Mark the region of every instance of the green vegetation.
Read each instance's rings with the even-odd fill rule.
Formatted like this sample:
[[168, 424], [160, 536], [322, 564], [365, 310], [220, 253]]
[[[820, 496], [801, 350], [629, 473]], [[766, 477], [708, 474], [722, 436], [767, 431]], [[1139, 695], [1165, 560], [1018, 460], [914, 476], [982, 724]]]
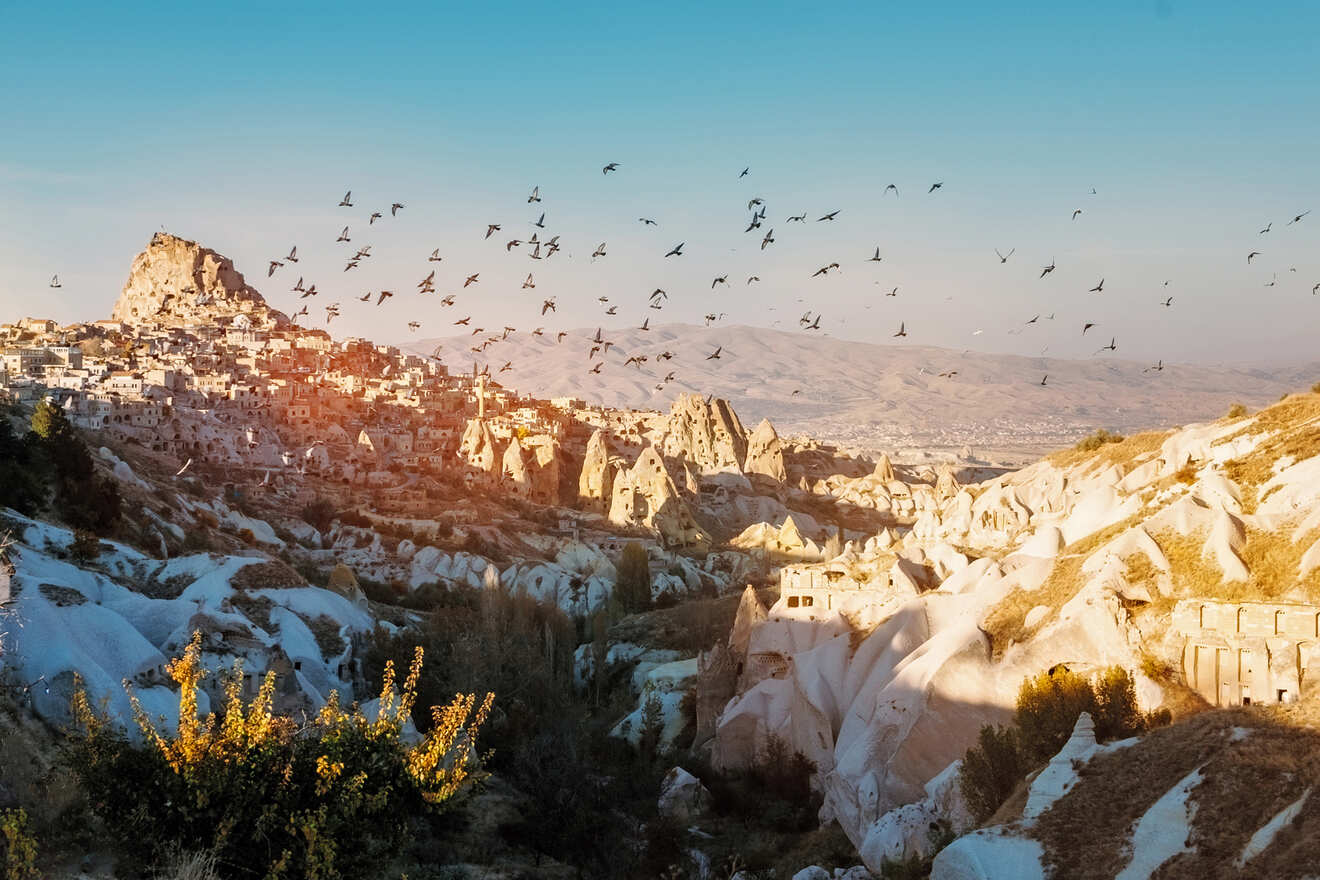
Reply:
[[1230, 419], [1236, 419], [1245, 418], [1248, 414], [1248, 409], [1243, 403], [1233, 403], [1230, 407], [1225, 416]]
[[31, 430], [21, 438], [15, 435], [8, 415], [0, 415], [0, 505], [9, 506], [26, 515], [35, 515], [50, 509], [71, 526], [98, 534], [106, 534], [115, 525], [120, 513], [120, 499], [116, 481], [98, 476], [86, 445], [74, 430], [61, 409], [49, 401], [43, 401], [35, 407], [31, 420]]
[[4, 880], [36, 880], [42, 876], [36, 866], [38, 850], [36, 840], [28, 829], [28, 817], [26, 811], [20, 808], [0, 811], [0, 857], [3, 861]]
[[1068, 740], [1082, 711], [1091, 713], [1098, 741], [1129, 737], [1170, 722], [1167, 711], [1143, 715], [1138, 709], [1133, 678], [1123, 667], [1111, 666], [1089, 679], [1061, 665], [1024, 680], [1019, 692], [1013, 726], [1005, 727], [982, 726], [977, 743], [966, 753], [958, 781], [964, 798], [977, 820], [986, 821], [1008, 798], [1031, 769], [1049, 761]]
[[617, 576], [614, 596], [624, 613], [633, 613], [647, 610], [651, 605], [651, 583], [648, 554], [643, 546], [636, 542], [631, 542], [624, 547], [617, 568]]
[[226, 681], [226, 703], [222, 715], [197, 716], [197, 691], [203, 670], [199, 632], [181, 657], [168, 666], [169, 675], [180, 685], [178, 732], [160, 731], [133, 697], [142, 741], [133, 741], [93, 708], [81, 688], [74, 696], [75, 733], [68, 757], [94, 811], [131, 859], [156, 863], [181, 846], [210, 851], [226, 876], [330, 880], [376, 874], [408, 836], [413, 824], [433, 821], [449, 802], [477, 779], [476, 737], [490, 710], [492, 694], [479, 705], [472, 696], [460, 696], [431, 710], [428, 731], [422, 742], [409, 746], [401, 734], [417, 697], [416, 686], [422, 671], [422, 650], [414, 654], [406, 684], [398, 691], [392, 665], [383, 672], [379, 716], [370, 718], [356, 708], [342, 709], [335, 694], [313, 720], [300, 722], [274, 713], [275, 674], [269, 673], [251, 702], [243, 701], [240, 665]]

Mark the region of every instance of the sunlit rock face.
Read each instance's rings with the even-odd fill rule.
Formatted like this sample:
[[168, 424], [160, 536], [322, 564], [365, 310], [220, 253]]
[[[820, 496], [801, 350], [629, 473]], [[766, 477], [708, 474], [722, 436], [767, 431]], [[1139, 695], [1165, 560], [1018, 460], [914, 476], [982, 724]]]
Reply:
[[158, 323], [179, 326], [206, 325], [225, 325], [240, 329], [266, 329], [291, 325], [286, 315], [269, 307], [259, 292], [248, 284], [230, 259], [196, 243], [161, 231], [153, 236], [147, 248], [134, 259], [126, 282], [112, 313], [112, 319], [134, 325]]

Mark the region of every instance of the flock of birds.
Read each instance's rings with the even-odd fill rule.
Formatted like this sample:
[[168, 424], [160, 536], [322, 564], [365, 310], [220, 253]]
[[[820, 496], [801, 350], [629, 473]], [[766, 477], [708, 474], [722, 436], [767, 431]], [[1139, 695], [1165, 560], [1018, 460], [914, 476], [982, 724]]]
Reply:
[[[559, 233], [549, 234], [539, 186], [532, 187], [525, 201], [536, 217], [527, 221], [531, 234], [507, 233], [503, 222], [485, 224], [479, 235], [485, 241], [500, 233], [507, 256], [518, 250], [529, 260], [548, 262], [564, 249]], [[463, 275], [459, 292], [439, 293], [434, 265], [444, 261], [437, 247], [425, 258], [427, 271], [415, 285], [417, 295], [435, 296], [442, 308], [455, 307], [466, 291], [482, 283], [481, 271]], [[470, 329], [469, 337], [480, 337], [467, 346], [474, 355], [482, 355], [520, 331], [507, 323], [498, 329], [473, 326], [471, 313], [452, 321], [452, 326]], [[764, 199], [758, 196], [747, 201], [748, 221], [744, 233], [758, 232], [761, 253], [779, 242]], [[372, 244], [351, 247], [355, 234], [351, 224], [343, 227], [333, 243], [343, 247], [343, 273], [348, 273], [372, 259]], [[617, 342], [606, 338], [603, 327], [586, 341], [586, 372], [598, 376], [606, 366], [605, 356]], [[650, 331], [650, 310], [661, 311], [670, 301], [670, 293], [656, 286], [646, 297], [647, 312], [635, 330]], [[676, 357], [675, 352], [667, 349], [659, 352], [630, 354], [621, 365], [640, 369], [650, 361], [657, 366]], [[834, 223], [844, 209], [837, 208], [815, 216], [805, 211], [786, 216], [782, 224]], [[353, 299], [380, 308], [397, 295], [394, 289], [369, 290]], [[299, 263], [298, 248], [293, 245], [285, 256], [268, 261], [267, 277]], [[821, 312], [809, 308], [796, 320], [801, 331], [821, 332]], [[320, 295], [319, 289], [300, 275], [291, 288], [301, 302]], [[687, 241], [680, 241], [666, 249], [656, 248], [663, 260], [683, 258]], [[812, 271], [806, 281], [841, 271], [841, 264], [834, 260]], [[606, 317], [618, 316], [619, 305], [603, 294], [596, 299]], [[541, 318], [557, 312], [557, 296], [542, 296], [539, 311]], [[602, 241], [589, 253], [592, 262], [608, 258], [607, 241]], [[324, 306], [326, 325], [342, 314], [338, 301]], [[993, 249], [999, 265], [1007, 265], [1018, 249], [1014, 246], [1005, 252]], [[385, 210], [373, 210], [366, 217], [368, 230], [385, 219]], [[521, 283], [521, 292], [537, 290], [534, 267]], [[728, 273], [712, 278], [710, 292], [731, 285]], [[707, 327], [727, 318], [726, 312], [710, 311], [703, 316]], [[654, 389], [659, 392], [676, 379], [676, 371], [668, 370]], [[389, 217], [396, 220], [407, 205], [396, 200], [388, 206]], [[353, 193], [349, 189], [338, 203], [338, 209], [354, 209]], [[1044, 279], [1058, 268], [1054, 258], [1040, 268], [1038, 279]], [[1095, 350], [1097, 355], [1118, 350], [1117, 336], [1112, 336], [1108, 343]], [[1035, 315], [1010, 334], [1043, 320], [1052, 321], [1056, 315]], [[899, 186], [890, 182], [879, 197], [900, 197]], [[1306, 209], [1285, 222], [1286, 227], [1302, 223], [1311, 212]], [[943, 180], [928, 185], [924, 195], [931, 198], [944, 188]], [[909, 336], [905, 321], [900, 321], [892, 337], [898, 340]], [[877, 245], [865, 263], [883, 263], [882, 249]], [[622, 163], [608, 162], [600, 171], [607, 176], [618, 172]], [[704, 356], [707, 361], [720, 361], [724, 353], [722, 345]], [[1103, 296], [1105, 289], [1104, 276], [1086, 292]], [[309, 305], [305, 302], [292, 315], [294, 320], [309, 316]], [[660, 226], [653, 217], [642, 216], [637, 221], [649, 229]], [[552, 332], [556, 344], [563, 344], [570, 334], [563, 329]], [[546, 327], [540, 326], [524, 331], [535, 337], [546, 337]], [[1254, 248], [1245, 255], [1248, 266], [1263, 253]], [[416, 333], [423, 324], [414, 318], [406, 322], [410, 332]], [[1079, 331], [1083, 337], [1098, 324], [1086, 320]], [[743, 287], [760, 283], [759, 274], [747, 275]], [[443, 363], [442, 346], [435, 347], [429, 357]], [[1166, 294], [1158, 305], [1171, 309], [1175, 297]], [[939, 378], [951, 379], [959, 373], [956, 369], [938, 373]], [[1271, 234], [1272, 221], [1258, 231], [1258, 237]], [[512, 371], [514, 363], [507, 359], [497, 372]], [[897, 298], [900, 289], [896, 285], [883, 296]], [[1085, 211], [1077, 207], [1070, 217], [1075, 222]], [[49, 281], [52, 288], [62, 287], [57, 274]], [[748, 166], [737, 175], [740, 181], [752, 172]], [[1146, 371], [1164, 371], [1162, 360]], [[1320, 294], [1320, 281], [1311, 288], [1312, 295]], [[1049, 376], [1044, 375], [1037, 384], [1047, 387]], [[1276, 286], [1277, 273], [1264, 286]], [[1089, 195], [1098, 195], [1093, 186]]]

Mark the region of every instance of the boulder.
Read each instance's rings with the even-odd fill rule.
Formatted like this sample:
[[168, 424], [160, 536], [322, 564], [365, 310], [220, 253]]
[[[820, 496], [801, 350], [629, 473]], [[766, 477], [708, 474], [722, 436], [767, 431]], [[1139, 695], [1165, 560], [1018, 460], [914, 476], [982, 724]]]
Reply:
[[712, 797], [708, 789], [693, 775], [681, 767], [674, 767], [663, 777], [658, 804], [659, 813], [682, 823], [691, 822], [706, 812], [711, 807]]

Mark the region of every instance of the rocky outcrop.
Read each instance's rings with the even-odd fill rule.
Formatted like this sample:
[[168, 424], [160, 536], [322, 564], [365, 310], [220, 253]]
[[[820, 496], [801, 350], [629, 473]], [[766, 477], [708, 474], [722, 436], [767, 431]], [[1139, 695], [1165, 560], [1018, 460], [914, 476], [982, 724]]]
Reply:
[[259, 292], [250, 286], [228, 258], [198, 244], [160, 231], [153, 236], [147, 248], [134, 259], [129, 275], [112, 313], [112, 319], [134, 325], [146, 324], [226, 326], [260, 329], [288, 326], [291, 322], [286, 315], [269, 307]]
[[665, 456], [683, 459], [706, 473], [728, 469], [740, 470], [747, 456], [747, 435], [732, 407], [723, 399], [707, 400], [698, 394], [683, 394], [674, 401], [662, 445]]
[[762, 420], [747, 440], [747, 452], [743, 470], [747, 474], [760, 474], [782, 483], [787, 479], [781, 442], [773, 426], [768, 420]]
[[611, 466], [608, 446], [604, 432], [600, 429], [595, 429], [587, 445], [579, 480], [578, 494], [580, 503], [587, 509], [603, 513], [608, 511], [612, 496], [614, 472]]
[[696, 522], [690, 510], [679, 494], [665, 467], [663, 460], [654, 446], [649, 446], [641, 455], [631, 469], [617, 475], [614, 480], [609, 515], [610, 522], [620, 525], [639, 525], [656, 530], [666, 546], [693, 546], [710, 544], [710, 537]]
[[497, 458], [493, 436], [485, 420], [478, 418], [468, 420], [460, 440], [459, 455], [469, 467], [485, 475], [494, 475]]

